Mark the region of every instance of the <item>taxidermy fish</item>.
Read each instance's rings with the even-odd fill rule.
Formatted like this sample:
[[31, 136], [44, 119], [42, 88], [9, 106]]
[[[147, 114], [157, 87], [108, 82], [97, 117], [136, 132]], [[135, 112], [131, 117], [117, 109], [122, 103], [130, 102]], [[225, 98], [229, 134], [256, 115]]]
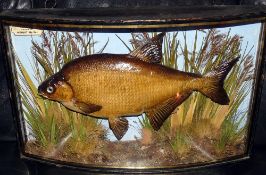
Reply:
[[65, 64], [61, 70], [53, 75], [43, 82], [38, 88], [38, 92], [42, 97], [59, 102], [67, 108], [76, 112], [95, 117], [108, 119], [110, 128], [118, 140], [122, 138], [128, 129], [128, 122], [125, 117], [138, 115], [145, 112], [154, 130], [159, 130], [162, 125], [175, 109], [179, 105], [188, 98], [193, 91], [197, 91], [219, 104], [226, 105], [230, 102], [227, 94], [223, 87], [224, 80], [231, 69], [237, 62], [238, 58], [223, 62], [220, 66], [203, 76], [198, 74], [184, 72], [166, 67], [160, 64], [162, 57], [162, 44], [165, 33], [161, 33], [144, 42], [129, 54], [97, 54], [89, 55], [75, 59]]

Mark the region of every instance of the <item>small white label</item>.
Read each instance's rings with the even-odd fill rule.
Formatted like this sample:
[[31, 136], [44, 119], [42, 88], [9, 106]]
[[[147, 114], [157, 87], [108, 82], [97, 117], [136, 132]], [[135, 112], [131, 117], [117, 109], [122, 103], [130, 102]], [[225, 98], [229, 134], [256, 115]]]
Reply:
[[9, 27], [11, 28], [11, 32], [18, 36], [26, 36], [41, 35], [43, 31], [44, 30], [33, 29], [27, 28], [15, 27], [11, 26], [13, 27]]

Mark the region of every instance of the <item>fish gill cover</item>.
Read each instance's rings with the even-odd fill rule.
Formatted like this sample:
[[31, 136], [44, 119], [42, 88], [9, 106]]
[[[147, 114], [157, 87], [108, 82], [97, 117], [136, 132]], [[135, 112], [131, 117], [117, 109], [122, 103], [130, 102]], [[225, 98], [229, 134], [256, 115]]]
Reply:
[[[69, 110], [59, 103], [43, 99], [37, 95], [37, 86], [46, 79], [61, 69], [65, 63], [82, 56], [96, 53], [95, 48], [97, 40], [92, 33], [64, 32], [43, 31], [40, 42], [32, 40], [31, 62], [34, 73], [30, 74], [22, 63], [19, 56], [15, 54], [18, 71], [18, 83], [23, 109], [23, 114], [29, 127], [28, 138], [26, 145], [26, 152], [49, 158], [92, 165], [129, 166], [151, 167], [156, 166], [175, 166], [179, 165], [220, 160], [245, 153], [248, 122], [248, 106], [254, 73], [254, 56], [250, 54], [252, 48], [248, 50], [248, 45], [242, 46], [242, 36], [230, 35], [230, 29], [227, 33], [215, 29], [195, 31], [192, 50], [188, 46], [186, 32], [167, 32], [162, 46], [163, 54], [162, 65], [187, 72], [205, 75], [223, 62], [242, 55], [227, 77], [224, 83], [224, 87], [230, 99], [230, 103], [226, 105], [220, 105], [213, 102], [200, 93], [194, 93], [174, 111], [158, 131], [154, 130], [145, 114], [136, 118], [141, 136], [131, 141], [110, 141], [108, 129], [101, 120], [86, 116]], [[141, 41], [150, 39], [156, 33], [132, 33], [131, 44], [121, 38], [122, 43], [130, 50], [139, 47]], [[98, 53], [102, 53], [111, 41], [107, 39]]]

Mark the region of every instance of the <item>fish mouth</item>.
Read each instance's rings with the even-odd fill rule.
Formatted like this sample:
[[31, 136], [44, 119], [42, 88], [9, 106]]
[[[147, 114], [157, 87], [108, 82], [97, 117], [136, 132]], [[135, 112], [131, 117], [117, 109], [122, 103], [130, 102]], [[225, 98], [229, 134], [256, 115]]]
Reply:
[[41, 86], [39, 86], [37, 90], [37, 95], [43, 98], [49, 98], [47, 96], [42, 90]]
[[38, 92], [38, 96], [42, 97], [44, 99], [48, 99], [48, 97], [45, 93], [41, 92]]

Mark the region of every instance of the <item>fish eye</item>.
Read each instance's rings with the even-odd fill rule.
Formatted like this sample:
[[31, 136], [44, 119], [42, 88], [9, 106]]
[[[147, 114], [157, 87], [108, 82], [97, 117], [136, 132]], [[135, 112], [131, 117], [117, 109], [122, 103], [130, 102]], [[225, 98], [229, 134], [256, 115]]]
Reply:
[[54, 88], [52, 86], [48, 86], [46, 90], [49, 94], [53, 93], [54, 92]]

